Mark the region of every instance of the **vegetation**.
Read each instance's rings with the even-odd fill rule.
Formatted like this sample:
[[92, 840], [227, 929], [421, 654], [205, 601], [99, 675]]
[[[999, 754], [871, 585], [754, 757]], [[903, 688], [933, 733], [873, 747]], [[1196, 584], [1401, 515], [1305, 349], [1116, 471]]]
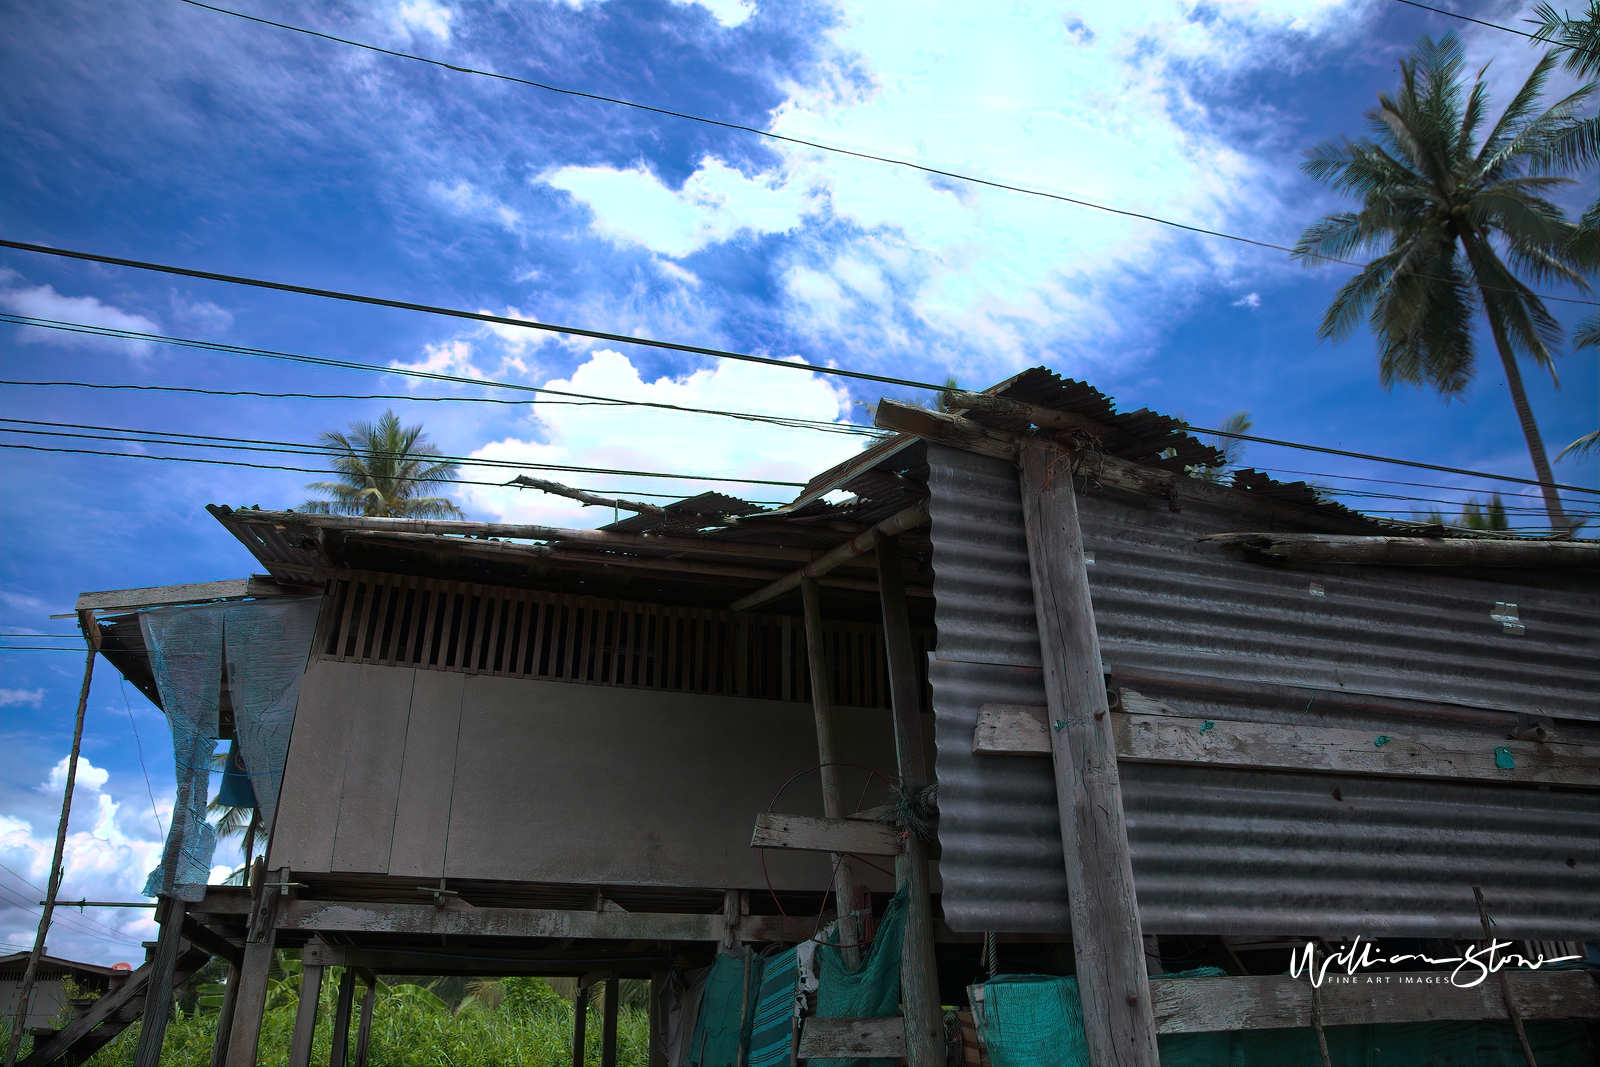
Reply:
[[317, 514], [340, 514], [376, 517], [459, 518], [463, 514], [447, 497], [423, 494], [457, 479], [458, 465], [438, 458], [441, 452], [428, 441], [421, 424], [404, 427], [391, 409], [375, 423], [358, 421], [350, 424], [350, 434], [334, 431], [321, 433], [319, 442], [330, 451], [341, 481], [309, 483], [306, 488], [332, 499], [311, 499], [302, 504], [302, 509]]
[[[549, 984], [538, 978], [456, 979], [445, 997], [419, 982], [401, 981], [380, 985], [376, 999], [369, 1062], [384, 1065], [521, 1065], [553, 1067], [570, 1063], [574, 1007]], [[164, 1042], [162, 1065], [205, 1067], [210, 1059], [222, 989], [202, 973], [186, 998], [181, 991]], [[258, 1061], [268, 1065], [285, 1064], [298, 1003], [301, 967], [296, 959], [280, 957], [270, 986]], [[619, 1010], [618, 1049], [620, 1064], [642, 1067], [647, 1063], [648, 1021], [644, 1008], [631, 1006], [625, 994]], [[341, 971], [330, 967], [322, 986], [312, 1063], [330, 1061], [332, 1023]], [[88, 1061], [89, 1067], [121, 1067], [132, 1064], [140, 1027], [135, 1023]], [[599, 1063], [601, 1026], [598, 1006], [592, 1006], [586, 1031], [587, 1061]], [[352, 1022], [351, 1050], [356, 1039]]]
[[1419, 520], [1440, 525], [1449, 525], [1472, 530], [1485, 531], [1508, 531], [1510, 526], [1505, 507], [1500, 495], [1496, 493], [1483, 505], [1474, 497], [1467, 501], [1460, 516], [1448, 519], [1437, 509], [1417, 515]]
[[[1218, 482], [1228, 481], [1233, 472], [1237, 468], [1246, 448], [1246, 442], [1234, 438], [1218, 437], [1216, 446], [1223, 454], [1223, 463], [1213, 467], [1193, 467], [1188, 470], [1191, 475], [1207, 481]], [[1231, 433], [1246, 434], [1253, 427], [1253, 419], [1249, 411], [1238, 411], [1229, 415], [1218, 429]]]
[[[1307, 229], [1296, 245], [1296, 255], [1309, 264], [1367, 254], [1374, 256], [1336, 295], [1323, 318], [1320, 336], [1340, 340], [1365, 316], [1378, 341], [1381, 384], [1430, 385], [1447, 399], [1463, 394], [1475, 372], [1474, 328], [1479, 311], [1487, 321], [1538, 478], [1553, 484], [1551, 468], [1524, 388], [1517, 359], [1528, 358], [1554, 375], [1553, 353], [1562, 329], [1530, 285], [1569, 283], [1586, 289], [1577, 230], [1544, 194], [1571, 181], [1552, 172], [1574, 168], [1574, 146], [1584, 122], [1575, 113], [1596, 91], [1592, 82], [1541, 111], [1541, 95], [1558, 57], [1545, 55], [1481, 142], [1477, 139], [1489, 115], [1488, 91], [1480, 70], [1469, 91], [1464, 88], [1464, 48], [1453, 33], [1435, 41], [1425, 36], [1402, 66], [1399, 93], [1379, 95], [1379, 105], [1368, 112], [1370, 139], [1326, 141], [1312, 149], [1303, 168], [1310, 176], [1362, 201], [1359, 211], [1330, 214]], [[1558, 532], [1572, 528], [1553, 486], [1542, 489], [1551, 525]]]

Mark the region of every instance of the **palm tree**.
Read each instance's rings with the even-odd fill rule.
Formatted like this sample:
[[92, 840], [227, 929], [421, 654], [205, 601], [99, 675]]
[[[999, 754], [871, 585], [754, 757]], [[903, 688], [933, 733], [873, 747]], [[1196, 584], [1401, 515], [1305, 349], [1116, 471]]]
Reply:
[[341, 482], [312, 482], [306, 488], [333, 498], [307, 500], [301, 508], [316, 514], [341, 514], [386, 517], [456, 518], [465, 516], [447, 497], [418, 495], [421, 490], [456, 480], [458, 464], [438, 459], [440, 451], [428, 441], [421, 424], [404, 427], [390, 409], [375, 423], [351, 422], [349, 435], [334, 430], [320, 434], [320, 443], [330, 451]]
[[1550, 173], [1553, 149], [1573, 127], [1573, 114], [1595, 90], [1589, 84], [1541, 112], [1540, 97], [1556, 58], [1545, 55], [1479, 145], [1475, 143], [1489, 111], [1488, 91], [1480, 70], [1469, 92], [1463, 92], [1463, 47], [1453, 32], [1436, 41], [1424, 36], [1401, 67], [1402, 81], [1397, 95], [1379, 94], [1379, 105], [1367, 113], [1372, 139], [1325, 141], [1311, 150], [1302, 168], [1311, 177], [1362, 200], [1360, 211], [1328, 214], [1304, 232], [1294, 254], [1308, 263], [1377, 253], [1334, 297], [1321, 323], [1320, 337], [1342, 340], [1364, 313], [1378, 342], [1381, 384], [1432, 385], [1446, 400], [1464, 393], [1475, 371], [1474, 325], [1480, 309], [1496, 346], [1555, 532], [1571, 532], [1517, 365], [1519, 354], [1555, 374], [1551, 349], [1560, 341], [1561, 327], [1527, 282], [1584, 284], [1572, 243], [1574, 228], [1542, 193], [1571, 180]]

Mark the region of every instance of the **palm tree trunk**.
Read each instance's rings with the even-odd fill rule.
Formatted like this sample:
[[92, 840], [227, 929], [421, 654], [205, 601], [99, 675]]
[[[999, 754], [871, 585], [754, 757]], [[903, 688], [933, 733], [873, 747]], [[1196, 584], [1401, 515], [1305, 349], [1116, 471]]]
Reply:
[[1554, 486], [1554, 476], [1535, 419], [1528, 402], [1517, 362], [1501, 324], [1491, 305], [1488, 316], [1497, 349], [1501, 359], [1514, 406], [1522, 428], [1545, 503], [1553, 534], [1571, 536], [1573, 526], [1565, 513], [1561, 500]]

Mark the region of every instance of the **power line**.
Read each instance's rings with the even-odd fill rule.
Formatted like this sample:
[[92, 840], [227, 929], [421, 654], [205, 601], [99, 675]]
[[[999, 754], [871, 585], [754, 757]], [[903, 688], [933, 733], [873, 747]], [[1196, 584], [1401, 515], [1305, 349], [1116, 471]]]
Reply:
[[945, 387], [865, 372], [829, 367], [700, 346], [490, 314], [440, 306], [312, 287], [109, 256], [0, 238], [0, 246], [36, 253], [174, 275], [349, 302], [592, 339], [733, 360], [939, 392]]
[[[881, 155], [782, 134], [767, 129], [719, 120], [689, 113], [454, 64], [373, 45], [190, 0], [182, 0], [191, 6], [361, 49], [463, 73], [518, 84], [553, 93], [610, 104], [755, 135], [849, 157], [888, 164], [962, 182], [1056, 201], [1177, 229], [1295, 255], [1296, 248], [1180, 222], [1036, 188], [973, 176], [900, 158]], [[1367, 264], [1318, 253], [1304, 252], [1305, 257], [1360, 268]], [[1541, 299], [1586, 303], [1595, 303], [1566, 297], [1545, 296]], [[1484, 287], [1506, 292], [1518, 292], [1497, 287]]]
[[[0, 423], [56, 428], [51, 430], [31, 430], [0, 426], [0, 432], [7, 433], [186, 447], [199, 447], [235, 451], [266, 452], [337, 458], [342, 454], [333, 449], [272, 440], [241, 438], [45, 421], [0, 418]], [[545, 469], [604, 475], [804, 488], [804, 482], [629, 470], [420, 453], [403, 454], [374, 450], [373, 455], [444, 462], [463, 465], [510, 469]], [[438, 479], [441, 485], [450, 483], [453, 479]], [[90, 433], [73, 433], [68, 430], [94, 431]], [[115, 434], [144, 436], [106, 436]]]
[[[651, 402], [616, 399], [484, 379], [478, 379], [257, 348], [129, 331], [54, 320], [40, 319], [0, 312], [0, 322], [99, 336], [154, 342], [230, 354], [245, 355], [337, 369], [348, 369], [413, 377], [459, 384], [527, 391], [655, 408], [760, 420], [777, 417], [757, 416], [711, 409], [697, 409]], [[1293, 442], [1228, 431], [1188, 426], [1189, 433], [1215, 436], [1376, 462], [1539, 487], [1545, 484], [1537, 480]], [[1595, 489], [1551, 483], [1552, 488], [1595, 494]], [[915, 387], [933, 389], [944, 387], [910, 383]]]
[[1395, 2], [1509, 33], [1518, 35], [1554, 47], [1593, 55], [1593, 50], [1583, 47], [1543, 38], [1538, 35], [1500, 24], [1486, 21], [1445, 9], [1432, 6], [1411, 0], [1395, 0]]
[[152, 805], [152, 813], [163, 840], [166, 836], [166, 829], [161, 819], [142, 750], [142, 740], [138, 732], [126, 689], [126, 679], [119, 671], [119, 684], [132, 731], [136, 741], [136, 747], [142, 772], [147, 785], [147, 792]]

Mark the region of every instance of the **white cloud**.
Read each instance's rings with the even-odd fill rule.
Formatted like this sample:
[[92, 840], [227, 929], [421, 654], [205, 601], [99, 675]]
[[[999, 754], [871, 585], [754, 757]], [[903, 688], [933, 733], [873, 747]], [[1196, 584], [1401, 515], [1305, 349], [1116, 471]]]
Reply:
[[[78, 789], [85, 789], [94, 792], [99, 792], [109, 779], [109, 771], [94, 766], [87, 758], [80, 755], [75, 780], [75, 794]], [[37, 787], [38, 791], [48, 794], [59, 795], [65, 787], [70, 757], [65, 755], [51, 770], [48, 780]]]
[[391, 360], [389, 366], [401, 369], [479, 379], [487, 377], [473, 362], [473, 346], [467, 341], [459, 339], [425, 346], [425, 355], [422, 360], [412, 363]]
[[[508, 437], [476, 450], [472, 457], [663, 472], [699, 473], [801, 482], [858, 451], [865, 438], [649, 408], [632, 408], [621, 418], [613, 406], [548, 406], [537, 407], [528, 437]], [[730, 362], [682, 377], [645, 382], [628, 359], [612, 350], [597, 351], [567, 379], [547, 382], [547, 387], [623, 399], [829, 421], [841, 420], [848, 410], [848, 399], [829, 382], [817, 375]], [[611, 522], [611, 512], [529, 490], [462, 487], [463, 504], [471, 511], [491, 513], [502, 520], [588, 527]], [[736, 485], [555, 472], [544, 474], [530, 468], [529, 474], [608, 493], [650, 492], [686, 496], [712, 488], [743, 498], [785, 502], [796, 494], [793, 487]], [[463, 478], [507, 482], [516, 471], [466, 466]]]
[[508, 231], [515, 231], [522, 221], [521, 214], [495, 197], [467, 181], [461, 180], [452, 186], [437, 182], [430, 183], [429, 192], [457, 215], [491, 222]]
[[543, 182], [568, 192], [592, 209], [594, 230], [620, 244], [638, 244], [665, 256], [681, 258], [713, 244], [730, 240], [743, 233], [771, 234], [793, 230], [815, 206], [815, 191], [807, 182], [797, 182], [775, 173], [747, 177], [718, 158], [707, 156], [679, 191], [670, 189], [646, 169], [618, 170], [607, 167], [566, 167], [541, 176]]
[[1232, 302], [1231, 306], [1236, 307], [1244, 307], [1252, 310], [1257, 309], [1262, 306], [1262, 300], [1258, 292], [1250, 292], [1239, 299]]
[[4, 688], [0, 688], [0, 707], [28, 704], [36, 708], [40, 707], [45, 691], [41, 688], [30, 690]]
[[[106, 328], [147, 333], [160, 333], [158, 324], [145, 316], [125, 311], [91, 296], [75, 297], [60, 295], [49, 284], [35, 287], [0, 289], [0, 307], [16, 315], [76, 323]], [[150, 342], [127, 340], [93, 339], [81, 334], [48, 329], [27, 328], [19, 331], [17, 335], [21, 341], [68, 346], [91, 345], [108, 345], [139, 354], [148, 353]]]
[[43, 614], [48, 612], [48, 606], [45, 601], [35, 596], [8, 591], [0, 592], [0, 603], [24, 611]]
[[689, 4], [697, 4], [707, 9], [720, 25], [730, 28], [740, 26], [754, 14], [757, 6], [754, 0], [674, 0], [678, 3]]
[[396, 9], [395, 16], [398, 23], [408, 31], [429, 33], [441, 41], [448, 41], [450, 36], [450, 25], [455, 13], [443, 6], [426, 0], [404, 0]]
[[231, 312], [212, 302], [188, 298], [174, 289], [170, 297], [175, 319], [189, 329], [193, 329], [206, 334], [217, 335], [225, 333], [231, 328], [234, 318]]

